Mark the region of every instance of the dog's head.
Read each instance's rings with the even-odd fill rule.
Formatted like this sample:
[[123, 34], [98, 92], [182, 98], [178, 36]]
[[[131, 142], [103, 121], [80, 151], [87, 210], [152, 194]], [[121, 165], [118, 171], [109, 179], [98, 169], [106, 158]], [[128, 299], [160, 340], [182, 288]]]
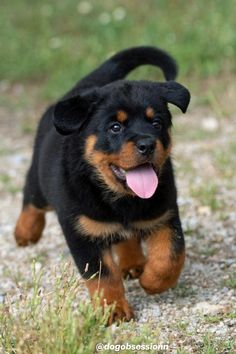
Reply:
[[79, 141], [83, 135], [84, 146], [83, 157], [106, 187], [110, 190], [121, 195], [127, 194], [136, 195], [142, 198], [149, 198], [154, 194], [158, 184], [158, 176], [171, 151], [171, 115], [168, 109], [168, 103], [172, 103], [185, 112], [188, 106], [190, 99], [189, 91], [181, 85], [175, 82], [158, 83], [142, 81], [138, 82], [128, 81], [118, 81], [100, 88], [95, 88], [76, 96], [58, 102], [54, 111], [54, 123], [58, 132], [65, 135], [72, 134], [69, 138]]

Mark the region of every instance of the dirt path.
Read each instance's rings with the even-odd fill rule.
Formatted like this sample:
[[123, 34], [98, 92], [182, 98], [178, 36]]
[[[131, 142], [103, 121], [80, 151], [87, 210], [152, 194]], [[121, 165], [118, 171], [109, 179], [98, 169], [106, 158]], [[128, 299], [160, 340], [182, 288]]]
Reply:
[[[159, 296], [148, 297], [135, 281], [126, 282], [128, 297], [136, 312], [138, 324], [149, 322], [153, 323], [153, 329], [158, 324], [164, 342], [168, 341], [172, 343], [172, 348], [183, 345], [190, 353], [196, 346], [200, 348], [209, 338], [213, 338], [219, 345], [219, 352], [231, 352], [227, 347], [229, 341], [236, 337], [236, 264], [235, 260], [236, 248], [235, 238], [236, 230], [236, 145], [235, 114], [228, 117], [218, 117], [209, 109], [193, 109], [186, 117], [175, 117], [174, 137], [175, 145], [173, 153], [179, 190], [179, 201], [184, 229], [186, 235], [187, 257], [185, 268], [177, 287]], [[32, 281], [31, 265], [34, 258], [38, 267], [46, 267], [49, 283], [53, 268], [62, 258], [71, 259], [67, 248], [54, 214], [48, 215], [48, 226], [41, 241], [37, 245], [22, 249], [16, 246], [12, 234], [16, 218], [19, 212], [21, 203], [21, 190], [31, 154], [32, 138], [31, 128], [34, 128], [40, 109], [16, 108], [17, 94], [13, 94], [13, 104], [3, 106], [0, 111], [0, 239], [0, 302], [8, 292], [13, 298], [17, 293], [18, 285], [26, 285], [30, 288]]]

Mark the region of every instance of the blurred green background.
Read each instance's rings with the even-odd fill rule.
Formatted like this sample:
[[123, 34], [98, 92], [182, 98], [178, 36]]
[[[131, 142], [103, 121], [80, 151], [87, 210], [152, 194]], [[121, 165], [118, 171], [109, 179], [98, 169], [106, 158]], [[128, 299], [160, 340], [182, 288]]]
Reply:
[[[61, 95], [68, 89], [80, 78], [94, 68], [102, 61], [110, 55], [126, 47], [145, 44], [158, 46], [170, 52], [177, 59], [180, 69], [179, 80], [198, 86], [202, 79], [231, 74], [236, 71], [236, 30], [235, 0], [149, 0], [145, 1], [137, 0], [91, 0], [87, 1], [69, 0], [1, 0], [0, 23], [0, 79], [11, 83], [19, 82], [36, 86], [42, 99], [53, 99]], [[163, 78], [157, 70], [148, 68], [137, 71], [135, 78], [142, 78]]]

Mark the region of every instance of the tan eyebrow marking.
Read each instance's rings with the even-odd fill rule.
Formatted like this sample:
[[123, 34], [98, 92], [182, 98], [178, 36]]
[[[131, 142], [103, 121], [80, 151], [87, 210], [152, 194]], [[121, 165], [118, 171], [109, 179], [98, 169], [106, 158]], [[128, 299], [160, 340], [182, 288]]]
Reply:
[[118, 112], [117, 110], [117, 113], [116, 117], [117, 115], [117, 120], [121, 123], [125, 122], [128, 118], [128, 114], [124, 111], [123, 110], [119, 110]]
[[152, 107], [147, 107], [146, 111], [146, 115], [148, 119], [153, 119], [154, 117], [154, 111]]

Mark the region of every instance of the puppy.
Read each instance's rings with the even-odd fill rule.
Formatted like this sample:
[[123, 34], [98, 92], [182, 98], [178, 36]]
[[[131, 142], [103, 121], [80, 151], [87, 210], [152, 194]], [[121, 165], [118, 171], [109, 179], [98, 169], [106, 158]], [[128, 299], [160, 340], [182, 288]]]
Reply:
[[[175, 62], [166, 52], [152, 47], [137, 47], [122, 51], [112, 57], [83, 79], [57, 103], [50, 106], [40, 121], [35, 142], [32, 163], [27, 176], [24, 190], [23, 207], [15, 228], [15, 239], [20, 246], [36, 243], [40, 238], [45, 225], [45, 212], [51, 208], [55, 211], [74, 260], [82, 276], [87, 280], [86, 283], [92, 299], [97, 292], [101, 297], [101, 305], [114, 304], [109, 323], [119, 320], [130, 320], [133, 316], [132, 308], [126, 300], [122, 278], [128, 275], [133, 278], [138, 277], [140, 284], [148, 294], [160, 293], [175, 285], [182, 269], [185, 257], [185, 246], [177, 202], [177, 195], [171, 159], [171, 134], [172, 118], [168, 108], [169, 103], [177, 106], [184, 114], [190, 101], [190, 92], [174, 80], [178, 71]], [[122, 80], [130, 71], [143, 64], [150, 64], [161, 68], [167, 81], [165, 82]], [[143, 253], [142, 243], [146, 243], [146, 254]]]

